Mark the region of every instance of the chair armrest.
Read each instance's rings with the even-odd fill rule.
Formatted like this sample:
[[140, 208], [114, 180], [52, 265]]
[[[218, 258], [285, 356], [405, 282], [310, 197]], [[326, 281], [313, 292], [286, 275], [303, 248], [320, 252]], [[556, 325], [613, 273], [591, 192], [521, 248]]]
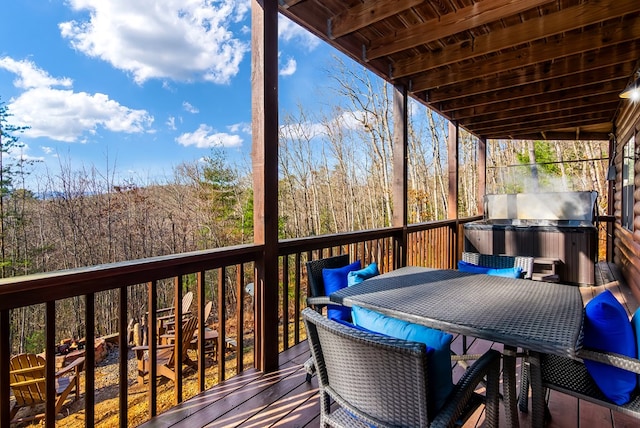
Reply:
[[[472, 397], [477, 386], [486, 378], [487, 385], [486, 408], [493, 407], [495, 415], [491, 417], [497, 418], [497, 412], [499, 396], [498, 388], [500, 373], [500, 364], [501, 354], [495, 350], [489, 350], [467, 370], [460, 380], [455, 386], [446, 403], [433, 421], [432, 426], [452, 426], [459, 417], [463, 415], [469, 401]], [[497, 427], [497, 419], [494, 421]], [[490, 422], [488, 416], [486, 421]]]
[[315, 297], [307, 297], [307, 305], [310, 306], [325, 306], [331, 304], [336, 304], [332, 302], [331, 302], [328, 296], [319, 296]]
[[578, 352], [577, 356], [581, 358], [599, 362], [606, 364], [632, 372], [640, 374], [640, 360], [630, 357], [614, 353], [583, 348]]
[[72, 363], [64, 367], [56, 373], [56, 377], [58, 377], [66, 374], [74, 370], [76, 374], [82, 371], [84, 365], [85, 359], [85, 357], [80, 357], [76, 359], [75, 359]]
[[[148, 345], [143, 345], [145, 346], [136, 346], [131, 348], [131, 350], [136, 351], [146, 351], [150, 350]], [[174, 348], [176, 344], [160, 344], [162, 345], [158, 345], [154, 348], [159, 349], [163, 349]]]

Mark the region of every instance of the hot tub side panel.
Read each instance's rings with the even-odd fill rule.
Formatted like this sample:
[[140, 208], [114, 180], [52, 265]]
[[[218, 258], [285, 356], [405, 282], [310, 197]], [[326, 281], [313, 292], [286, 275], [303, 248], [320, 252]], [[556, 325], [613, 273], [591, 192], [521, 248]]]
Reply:
[[559, 260], [558, 273], [561, 282], [566, 283], [584, 285], [593, 285], [595, 281], [595, 268], [597, 249], [596, 227], [572, 228], [495, 226], [495, 225], [469, 223], [464, 230], [465, 239], [464, 245], [465, 251], [477, 252], [483, 254], [496, 254], [529, 256]]

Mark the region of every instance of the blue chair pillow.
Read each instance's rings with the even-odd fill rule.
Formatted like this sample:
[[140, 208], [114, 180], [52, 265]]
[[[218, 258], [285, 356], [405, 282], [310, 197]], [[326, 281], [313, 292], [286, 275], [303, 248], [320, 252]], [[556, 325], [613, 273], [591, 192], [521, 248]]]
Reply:
[[[630, 357], [637, 358], [637, 344], [632, 327], [625, 309], [618, 301], [609, 290], [605, 290], [590, 301], [585, 308], [584, 342], [585, 347], [591, 348], [603, 351], [613, 352]], [[618, 405], [627, 404], [637, 384], [637, 377], [635, 373], [605, 364], [584, 359], [585, 366], [596, 384], [607, 398]]]
[[[637, 355], [640, 356], [640, 307], [635, 312], [631, 320], [631, 323], [635, 338], [636, 342], [636, 347]], [[640, 386], [640, 373], [638, 376], [638, 383]]]
[[471, 263], [460, 260], [458, 263], [458, 270], [464, 272], [468, 273], [481, 274], [485, 274], [495, 276], [507, 277], [512, 278], [522, 278], [522, 267], [504, 268], [493, 268], [476, 265]]
[[[323, 268], [322, 273], [325, 292], [327, 296], [347, 286], [347, 276], [350, 271], [362, 269], [360, 259], [348, 265], [338, 268]], [[339, 319], [346, 321], [351, 321], [351, 312], [350, 308], [337, 305], [327, 305], [327, 318], [335, 320]]]
[[349, 272], [347, 276], [347, 285], [350, 286], [360, 283], [365, 280], [375, 276], [379, 275], [379, 271], [376, 263], [371, 263], [366, 267], [362, 269], [354, 271]]
[[450, 348], [453, 336], [448, 333], [393, 318], [365, 308], [354, 306], [352, 310], [353, 321], [356, 325], [375, 332], [400, 339], [424, 343], [429, 348], [434, 349], [428, 370], [430, 394], [433, 398], [437, 409], [440, 409], [453, 389]]

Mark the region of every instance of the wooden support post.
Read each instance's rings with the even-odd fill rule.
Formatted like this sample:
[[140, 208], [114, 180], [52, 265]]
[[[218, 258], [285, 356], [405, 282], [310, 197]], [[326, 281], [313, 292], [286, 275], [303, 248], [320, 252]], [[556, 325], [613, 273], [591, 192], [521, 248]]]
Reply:
[[394, 137], [393, 146], [393, 183], [392, 188], [393, 208], [392, 227], [402, 227], [403, 232], [401, 238], [397, 238], [394, 247], [394, 269], [406, 266], [407, 262], [407, 202], [408, 146], [408, 115], [407, 110], [408, 100], [406, 87], [399, 85], [394, 86], [393, 105]]
[[[457, 123], [449, 122], [448, 145], [448, 219], [453, 219], [458, 220], [459, 166], [459, 127]], [[449, 253], [449, 257], [453, 256], [453, 260], [449, 260], [449, 267], [453, 267], [455, 261], [460, 257], [459, 244], [460, 240], [458, 234], [459, 228], [456, 220], [453, 232], [453, 238], [450, 244], [453, 247]]]
[[487, 150], [486, 139], [483, 138], [478, 141], [477, 156], [478, 161], [477, 166], [478, 181], [477, 186], [477, 214], [484, 214], [484, 206], [483, 199], [486, 192], [486, 164]]
[[258, 369], [268, 372], [278, 369], [278, 204], [278, 39], [278, 4], [276, 0], [252, 0], [252, 155], [254, 186], [254, 242], [263, 246], [263, 253], [258, 258], [255, 265], [256, 331], [255, 361]]

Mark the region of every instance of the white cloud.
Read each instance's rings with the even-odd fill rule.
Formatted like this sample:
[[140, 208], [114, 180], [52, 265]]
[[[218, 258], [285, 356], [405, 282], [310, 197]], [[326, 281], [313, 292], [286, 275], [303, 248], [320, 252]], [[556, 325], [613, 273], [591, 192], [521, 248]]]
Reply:
[[45, 154], [49, 154], [53, 153], [54, 149], [52, 147], [46, 146], [41, 146], [40, 148]]
[[279, 39], [285, 42], [296, 42], [300, 45], [304, 46], [308, 51], [311, 51], [320, 45], [320, 39], [287, 18], [279, 14], [278, 27]]
[[284, 125], [280, 127], [280, 133], [286, 138], [290, 138], [294, 139], [299, 138], [307, 138], [312, 139], [320, 136], [326, 134], [325, 126], [321, 123], [316, 123], [306, 122], [304, 123], [300, 123], [289, 125]]
[[172, 130], [176, 130], [177, 129], [175, 123], [175, 118], [174, 116], [170, 116], [167, 120], [166, 123], [167, 127]]
[[190, 113], [195, 114], [199, 113], [199, 109], [198, 109], [185, 100], [182, 105], [184, 110]]
[[362, 111], [346, 111], [339, 115], [335, 120], [338, 125], [346, 129], [353, 130], [363, 129], [365, 123], [367, 123], [367, 113]]
[[361, 111], [344, 111], [339, 115], [330, 119], [328, 124], [308, 122], [281, 126], [279, 132], [287, 138], [296, 138], [300, 136], [311, 139], [319, 136], [326, 135], [327, 131], [327, 126], [339, 128], [352, 131], [361, 131], [365, 129], [363, 123], [366, 123], [365, 119], [367, 116], [365, 112]]
[[29, 155], [30, 147], [25, 144], [21, 144], [23, 145], [11, 147], [8, 151], [7, 154], [11, 157], [17, 160], [29, 161], [33, 161], [38, 162], [44, 161], [44, 157], [37, 157]]
[[47, 72], [37, 67], [33, 62], [25, 60], [23, 61], [17, 61], [9, 57], [4, 57], [0, 59], [0, 68], [3, 68], [13, 73], [17, 76], [13, 83], [15, 87], [22, 89], [29, 89], [33, 88], [55, 86], [72, 87], [72, 80], [68, 78], [64, 78], [60, 79], [51, 77]]
[[202, 123], [197, 130], [192, 133], [185, 133], [176, 138], [176, 142], [185, 147], [192, 146], [199, 148], [228, 147], [239, 147], [243, 141], [239, 136], [225, 133], [219, 133], [209, 126]]
[[68, 4], [76, 11], [89, 13], [88, 19], [81, 21], [69, 21], [58, 24], [62, 35], [68, 39], [75, 49], [91, 57], [100, 58], [118, 69], [131, 73], [138, 85], [155, 78], [179, 81], [203, 80], [226, 85], [238, 73], [240, 63], [249, 49], [248, 41], [237, 39], [230, 29], [231, 24], [243, 21], [249, 10], [249, 1], [221, 0], [215, 2], [200, 0], [166, 0], [162, 1], [148, 0], [69, 0]]
[[297, 68], [297, 64], [295, 60], [296, 59], [290, 58], [289, 59], [284, 67], [280, 70], [279, 74], [283, 76], [290, 76], [294, 74]]
[[234, 124], [227, 126], [227, 128], [231, 133], [235, 133], [242, 132], [247, 134], [251, 134], [252, 132], [252, 125], [251, 123], [243, 122], [239, 122], [241, 123]]
[[69, 142], [82, 141], [84, 133], [96, 133], [98, 126], [113, 132], [135, 133], [145, 132], [155, 119], [144, 110], [135, 110], [121, 105], [104, 94], [98, 93], [75, 92], [71, 89], [57, 89], [52, 86], [71, 87], [71, 80], [66, 78], [53, 78], [30, 61], [18, 61], [5, 57], [0, 60], [0, 66], [18, 75], [13, 85], [27, 89], [11, 101], [9, 108], [14, 117], [15, 124], [31, 127], [23, 132], [25, 137], [47, 137], [55, 140]]

